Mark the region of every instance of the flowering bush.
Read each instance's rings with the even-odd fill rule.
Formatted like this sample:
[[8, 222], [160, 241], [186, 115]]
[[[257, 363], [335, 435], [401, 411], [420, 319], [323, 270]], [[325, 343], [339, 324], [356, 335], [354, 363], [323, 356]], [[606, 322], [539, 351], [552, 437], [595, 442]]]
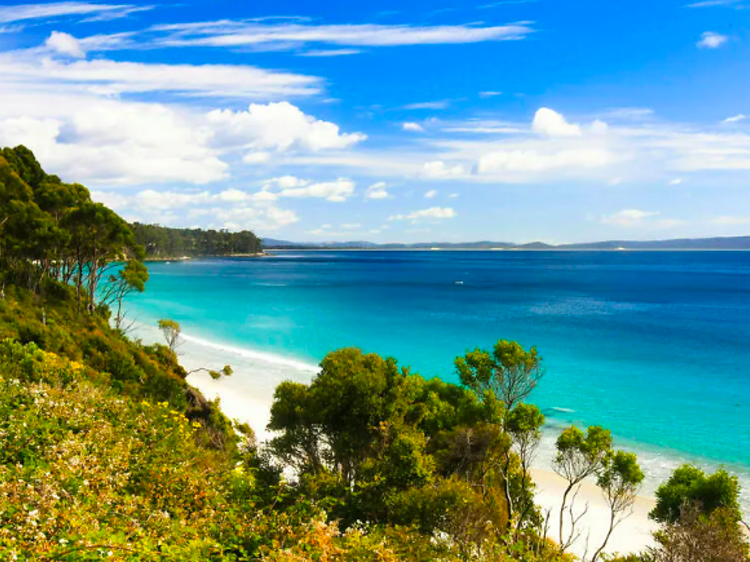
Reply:
[[25, 346], [7, 341], [0, 344], [0, 558], [4, 560], [126, 560], [237, 560], [241, 545], [232, 538], [241, 534], [251, 535], [252, 501], [227, 503], [237, 487], [253, 488], [253, 472], [236, 468], [232, 455], [204, 448], [196, 437], [204, 428], [170, 407], [168, 403], [133, 402], [85, 378], [86, 367], [39, 350], [33, 343]]

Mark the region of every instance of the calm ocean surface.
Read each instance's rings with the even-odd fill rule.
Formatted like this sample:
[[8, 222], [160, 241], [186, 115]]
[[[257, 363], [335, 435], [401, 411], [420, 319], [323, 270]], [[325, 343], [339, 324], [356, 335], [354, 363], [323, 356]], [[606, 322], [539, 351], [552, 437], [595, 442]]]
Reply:
[[747, 414], [750, 403], [750, 253], [733, 252], [286, 252], [264, 259], [227, 259], [149, 264], [151, 278], [145, 294], [135, 297], [131, 305], [139, 322], [150, 323], [165, 316], [179, 321], [188, 335], [315, 364], [331, 349], [350, 345], [393, 357], [421, 374], [455, 381], [453, 358], [476, 346], [488, 348], [501, 337], [537, 346], [544, 359], [548, 374], [532, 398], [556, 424], [598, 424], [610, 428], [622, 442], [677, 457], [697, 457], [743, 470], [750, 466], [750, 425]]

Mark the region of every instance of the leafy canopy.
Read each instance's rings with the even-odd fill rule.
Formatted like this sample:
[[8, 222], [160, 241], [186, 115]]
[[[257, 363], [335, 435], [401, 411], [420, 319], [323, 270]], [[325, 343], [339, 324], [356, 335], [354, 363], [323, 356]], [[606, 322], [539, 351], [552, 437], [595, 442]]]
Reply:
[[512, 410], [514, 406], [527, 399], [544, 375], [544, 371], [541, 365], [541, 358], [534, 346], [527, 352], [519, 343], [503, 340], [499, 340], [491, 353], [478, 348], [455, 360], [455, 365], [462, 383], [473, 390], [481, 397], [485, 397], [491, 392], [494, 396], [505, 404], [506, 412]]
[[668, 480], [658, 488], [656, 494], [657, 504], [650, 514], [651, 518], [662, 523], [674, 523], [679, 520], [684, 504], [695, 503], [702, 514], [709, 515], [716, 509], [724, 508], [734, 515], [737, 520], [741, 519], [739, 504], [739, 497], [740, 489], [737, 477], [730, 475], [725, 469], [720, 469], [712, 474], [707, 474], [702, 470], [692, 465], [686, 464], [676, 469]]

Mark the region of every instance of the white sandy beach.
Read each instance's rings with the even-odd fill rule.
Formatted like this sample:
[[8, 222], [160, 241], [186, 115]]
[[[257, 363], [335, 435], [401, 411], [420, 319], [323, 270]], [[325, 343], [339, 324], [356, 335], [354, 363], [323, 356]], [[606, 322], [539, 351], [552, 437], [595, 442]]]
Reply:
[[[232, 376], [214, 380], [205, 371], [189, 375], [188, 382], [210, 399], [220, 398], [223, 412], [231, 418], [250, 424], [260, 442], [270, 436], [266, 430], [275, 386], [284, 380], [310, 381], [317, 371], [316, 366], [271, 355], [205, 341], [186, 335], [179, 351], [181, 364], [189, 371], [200, 368], [220, 369], [224, 364], [230, 364], [235, 372]], [[588, 503], [588, 511], [580, 523], [581, 537], [569, 551], [581, 557], [585, 553], [589, 539], [589, 555], [600, 545], [608, 529], [609, 513], [599, 490], [592, 482], [585, 482], [575, 503], [582, 510]], [[654, 503], [653, 498], [639, 497], [630, 516], [616, 529], [605, 552], [638, 552], [652, 543], [651, 534], [654, 526], [647, 516]], [[537, 501], [543, 510], [550, 510], [550, 538], [557, 539], [559, 509], [565, 481], [551, 471], [551, 451], [542, 451], [532, 473], [537, 486]], [[155, 327], [139, 325], [134, 336], [139, 337], [145, 342], [161, 341], [161, 335]], [[543, 447], [548, 447], [552, 440], [546, 438]]]
[[[577, 542], [570, 548], [570, 552], [582, 557], [586, 552], [590, 555], [601, 545], [607, 533], [609, 520], [609, 511], [600, 491], [593, 482], [584, 482], [575, 501], [575, 513], [581, 513], [588, 506], [587, 512], [579, 524], [581, 535]], [[621, 553], [638, 552], [653, 544], [652, 533], [655, 528], [654, 523], [648, 519], [648, 514], [655, 504], [654, 499], [640, 496], [636, 499], [631, 516], [626, 519], [615, 529], [604, 552], [609, 553]], [[532, 469], [532, 477], [537, 486], [536, 500], [544, 512], [550, 509], [549, 530], [549, 537], [557, 541], [559, 534], [559, 512], [566, 481], [546, 467]], [[563, 531], [566, 535], [570, 532], [568, 524]]]

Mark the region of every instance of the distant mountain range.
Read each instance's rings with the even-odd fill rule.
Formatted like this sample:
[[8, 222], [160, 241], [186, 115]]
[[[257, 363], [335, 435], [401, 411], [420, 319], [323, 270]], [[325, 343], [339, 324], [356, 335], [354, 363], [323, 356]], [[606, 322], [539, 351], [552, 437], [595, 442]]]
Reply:
[[503, 250], [750, 250], [750, 236], [739, 237], [726, 237], [640, 241], [615, 240], [598, 242], [554, 245], [538, 242], [523, 244], [504, 242], [482, 241], [462, 243], [434, 242], [407, 244], [396, 243], [380, 244], [364, 241], [328, 242], [313, 243], [305, 242], [296, 242], [267, 238], [262, 239], [264, 249], [338, 249], [413, 250], [435, 249], [450, 250], [464, 249], [469, 250], [488, 250], [492, 249]]

